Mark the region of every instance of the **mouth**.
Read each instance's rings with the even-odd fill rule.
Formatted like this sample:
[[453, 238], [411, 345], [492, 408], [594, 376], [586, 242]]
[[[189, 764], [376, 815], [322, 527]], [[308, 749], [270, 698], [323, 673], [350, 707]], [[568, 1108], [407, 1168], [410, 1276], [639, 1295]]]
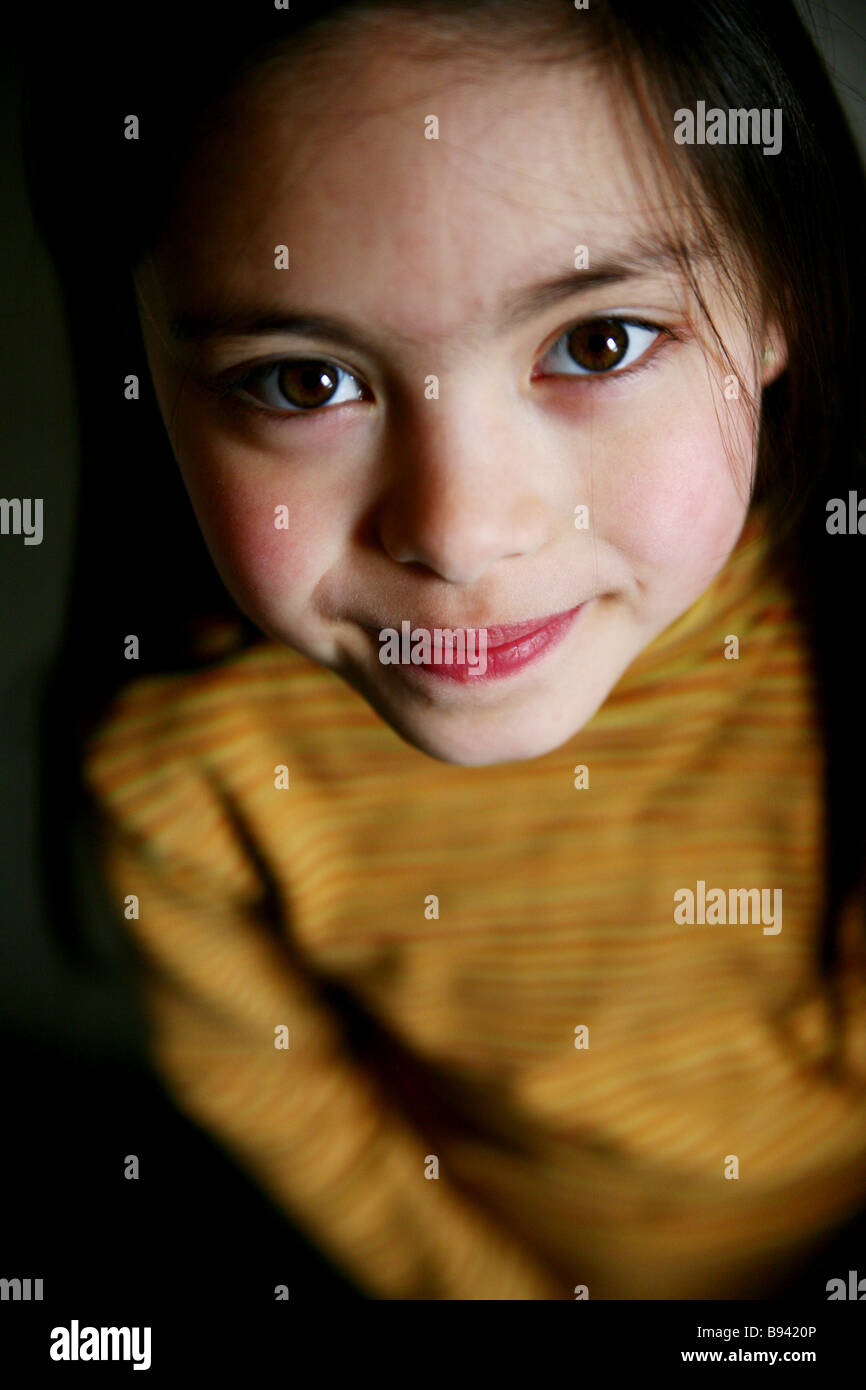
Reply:
[[477, 631], [486, 631], [488, 651], [502, 648], [542, 630], [559, 619], [566, 617], [569, 613], [578, 611], [574, 608], [538, 618], [502, 625], [487, 625]]
[[[386, 662], [380, 651], [382, 664], [398, 664], [420, 674], [422, 678], [445, 679], [466, 683], [499, 679], [514, 674], [543, 657], [563, 640], [577, 617], [587, 605], [586, 601], [573, 608], [545, 616], [504, 624], [490, 624], [473, 627], [450, 627], [445, 623], [427, 625], [411, 623], [405, 620], [386, 628], [364, 627], [381, 642], [386, 631], [397, 635], [400, 640], [400, 655], [391, 655]], [[438, 649], [433, 645], [434, 633], [448, 631], [455, 635], [454, 644], [440, 643]], [[430, 643], [426, 648], [417, 637], [424, 633], [429, 635]]]

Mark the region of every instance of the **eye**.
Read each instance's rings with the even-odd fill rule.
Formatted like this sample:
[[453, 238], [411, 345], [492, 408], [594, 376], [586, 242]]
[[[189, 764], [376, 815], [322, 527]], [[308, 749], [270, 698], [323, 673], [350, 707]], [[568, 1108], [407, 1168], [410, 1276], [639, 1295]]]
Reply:
[[229, 394], [244, 393], [275, 412], [288, 414], [314, 411], [322, 406], [342, 404], [348, 401], [364, 399], [364, 388], [349, 372], [324, 359], [298, 359], [284, 360], [257, 368], [231, 383], [228, 388]]
[[543, 362], [553, 362], [552, 372], [576, 375], [610, 375], [629, 367], [643, 355], [655, 339], [667, 331], [657, 326], [641, 322], [610, 318], [599, 318], [586, 321], [568, 330], [549, 351]]

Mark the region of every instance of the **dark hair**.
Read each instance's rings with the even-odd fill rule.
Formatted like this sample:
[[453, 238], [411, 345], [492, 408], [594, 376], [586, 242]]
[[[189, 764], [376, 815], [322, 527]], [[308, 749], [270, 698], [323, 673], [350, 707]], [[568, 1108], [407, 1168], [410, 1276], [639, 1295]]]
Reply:
[[[150, 6], [135, 35], [120, 35], [108, 61], [101, 17], [90, 34], [75, 11], [72, 36], [57, 27], [34, 42], [24, 109], [25, 166], [34, 213], [60, 276], [77, 376], [83, 462], [76, 558], [66, 637], [45, 709], [47, 765], [66, 768], [60, 783], [81, 796], [76, 772], [82, 739], [120, 683], [142, 673], [189, 669], [197, 662], [192, 638], [208, 620], [231, 620], [238, 647], [264, 639], [225, 592], [206, 551], [153, 397], [133, 299], [131, 270], [165, 225], [189, 155], [212, 127], [228, 94], [276, 52], [302, 55], [334, 40], [340, 26], [374, 22], [384, 13], [398, 15], [447, 49], [450, 38], [482, 62], [518, 43], [527, 60], [590, 60], [632, 100], [627, 108], [655, 141], [658, 167], [703, 193], [719, 222], [747, 252], [766, 305], [780, 321], [790, 350], [787, 370], [762, 394], [755, 500], [768, 502], [773, 560], [785, 572], [806, 625], [826, 746], [826, 914], [821, 937], [823, 966], [832, 964], [838, 909], [862, 878], [865, 818], [858, 799], [866, 770], [854, 682], [848, 677], [846, 605], [861, 570], [859, 546], [826, 533], [826, 502], [854, 490], [866, 495], [864, 355], [856, 318], [864, 302], [866, 178], [840, 104], [814, 45], [790, 0], [758, 5], [749, 0], [592, 0], [588, 10], [576, 10], [571, 0], [293, 0], [289, 9], [235, 0], [230, 24], [213, 4], [195, 6], [192, 33], [178, 31], [177, 7]], [[702, 100], [711, 108], [783, 108], [784, 148], [768, 158], [757, 145], [673, 146], [673, 112]], [[141, 638], [141, 661], [123, 661], [122, 638], [132, 631]], [[142, 400], [125, 402], [121, 384], [130, 372], [142, 381]], [[141, 119], [141, 139], [125, 141], [122, 123], [131, 112]], [[58, 807], [55, 775], [49, 804], [62, 830], [71, 808]], [[125, 509], [136, 507], [132, 531]]]

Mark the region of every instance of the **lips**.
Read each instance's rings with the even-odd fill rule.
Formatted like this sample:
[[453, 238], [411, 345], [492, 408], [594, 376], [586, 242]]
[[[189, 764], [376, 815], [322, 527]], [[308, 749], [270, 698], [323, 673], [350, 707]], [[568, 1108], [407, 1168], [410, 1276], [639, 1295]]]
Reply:
[[[446, 630], [446, 625], [433, 623], [430, 627], [412, 627], [406, 618], [399, 623], [400, 655], [396, 658], [389, 652], [386, 665], [400, 665], [404, 679], [411, 682], [442, 681], [476, 685], [502, 679], [534, 664], [562, 643], [589, 601], [547, 617], [476, 628], [450, 628], [459, 646], [455, 655], [451, 642], [446, 654], [440, 651], [409, 651], [408, 639], [421, 631], [436, 639], [436, 634]], [[369, 629], [381, 642], [384, 629]], [[399, 632], [396, 625], [390, 631]]]
[[564, 610], [553, 614], [512, 624], [500, 625], [490, 625], [486, 626], [488, 651], [504, 646], [540, 630], [572, 610]]
[[[429, 631], [450, 629], [455, 632], [486, 632], [486, 642], [488, 651], [507, 645], [540, 630], [574, 609], [566, 609], [544, 616], [508, 624], [481, 624], [461, 626], [441, 620], [429, 623], [411, 622], [411, 631]], [[402, 623], [398, 620], [380, 627], [369, 625], [369, 630], [376, 633], [384, 631], [387, 626], [399, 632]]]

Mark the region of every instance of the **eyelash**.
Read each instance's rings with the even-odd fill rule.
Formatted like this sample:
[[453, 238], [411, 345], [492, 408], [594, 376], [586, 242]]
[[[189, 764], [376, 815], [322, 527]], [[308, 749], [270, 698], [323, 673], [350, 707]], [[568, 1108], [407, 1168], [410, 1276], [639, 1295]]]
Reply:
[[[264, 415], [268, 420], [281, 422], [301, 417], [318, 417], [343, 404], [356, 403], [357, 397], [350, 401], [328, 401], [319, 406], [309, 408], [295, 407], [279, 410], [241, 394], [247, 384], [292, 362], [307, 362], [334, 368], [340, 378], [357, 380], [354, 373], [325, 357], [297, 356], [274, 359], [218, 380], [215, 387], [217, 396], [242, 409]], [[670, 329], [643, 319], [600, 315], [591, 319], [579, 321], [565, 329], [546, 351], [542, 360], [548, 357], [577, 329], [595, 322], [608, 321], [628, 329], [635, 328], [656, 333], [655, 343], [645, 348], [635, 363], [625, 368], [617, 365], [605, 371], [580, 371], [542, 374], [540, 379], [550, 376], [564, 377], [571, 380], [605, 382], [614, 379], [633, 378], [655, 365], [655, 357], [674, 341], [682, 341], [682, 337]], [[335, 395], [343, 388], [340, 380]], [[651, 355], [649, 361], [643, 361], [649, 351]], [[668, 340], [660, 344], [659, 339]]]

